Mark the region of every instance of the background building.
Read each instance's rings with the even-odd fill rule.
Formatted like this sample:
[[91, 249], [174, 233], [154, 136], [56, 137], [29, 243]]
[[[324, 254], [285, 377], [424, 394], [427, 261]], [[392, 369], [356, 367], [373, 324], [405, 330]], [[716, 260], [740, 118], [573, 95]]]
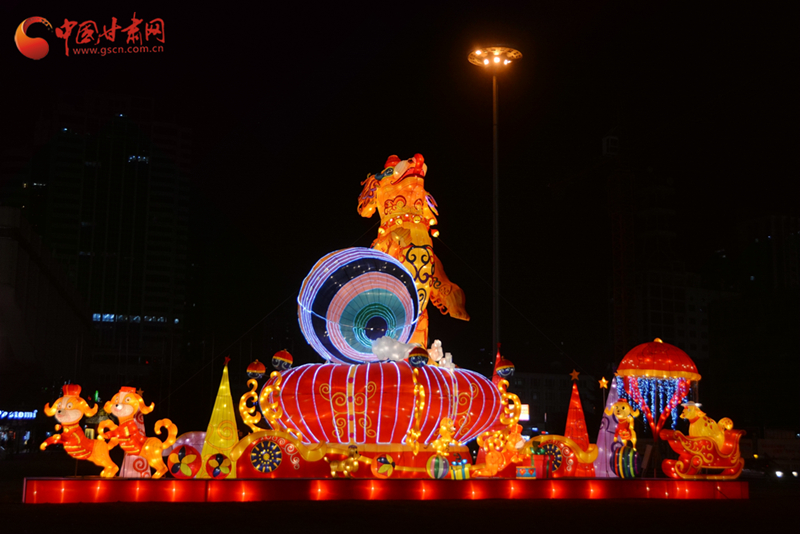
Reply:
[[5, 203], [18, 205], [66, 273], [67, 278], [88, 303], [97, 341], [82, 355], [95, 383], [115, 385], [154, 376], [153, 365], [163, 371], [181, 353], [187, 311], [188, 244], [191, 131], [178, 125], [166, 110], [157, 110], [152, 99], [100, 94], [84, 94], [79, 97], [63, 95], [43, 108], [34, 128], [34, 146], [28, 157], [13, 159], [4, 168]]
[[[518, 395], [522, 404], [529, 404], [529, 421], [520, 423], [524, 430], [523, 434], [533, 436], [544, 433], [564, 435], [572, 390], [572, 380], [568, 373], [555, 374], [551, 373], [533, 373], [516, 371], [510, 380], [508, 391]], [[588, 375], [580, 374], [578, 378], [578, 389], [586, 418], [587, 428], [590, 436], [596, 435], [602, 408], [598, 381]]]

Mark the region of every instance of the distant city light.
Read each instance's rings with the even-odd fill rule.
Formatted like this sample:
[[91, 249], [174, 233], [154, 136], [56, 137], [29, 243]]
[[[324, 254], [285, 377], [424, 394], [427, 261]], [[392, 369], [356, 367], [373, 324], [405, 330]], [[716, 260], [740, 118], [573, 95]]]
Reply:
[[35, 419], [37, 414], [38, 410], [28, 411], [10, 411], [0, 410], [0, 420], [5, 419], [21, 420], [28, 419]]
[[[135, 316], [108, 314], [92, 313], [92, 320], [95, 322], [132, 322], [137, 323], [141, 322], [141, 316]], [[147, 322], [159, 322], [164, 323], [168, 322], [168, 318], [161, 316], [144, 316], [144, 320]], [[179, 319], [175, 318], [174, 320], [174, 324], [179, 324]]]

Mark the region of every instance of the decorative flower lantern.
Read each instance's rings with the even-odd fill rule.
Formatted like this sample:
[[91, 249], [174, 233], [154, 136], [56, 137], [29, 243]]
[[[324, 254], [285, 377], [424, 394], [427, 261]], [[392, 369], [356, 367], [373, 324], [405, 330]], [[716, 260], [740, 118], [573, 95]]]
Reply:
[[673, 428], [678, 418], [677, 408], [688, 394], [692, 381], [698, 381], [702, 378], [693, 362], [686, 352], [657, 338], [652, 342], [642, 344], [629, 351], [620, 364], [617, 371], [618, 389], [621, 397], [631, 402], [635, 409], [640, 409], [645, 423], [649, 425], [653, 433], [654, 439], [658, 439], [659, 432], [671, 414]]

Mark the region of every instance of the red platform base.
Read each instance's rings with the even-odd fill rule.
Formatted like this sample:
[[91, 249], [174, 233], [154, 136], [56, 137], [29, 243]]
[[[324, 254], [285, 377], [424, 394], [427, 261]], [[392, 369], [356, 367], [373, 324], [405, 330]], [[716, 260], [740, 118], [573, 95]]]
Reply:
[[404, 479], [400, 480], [358, 479], [253, 479], [219, 480], [132, 479], [87, 477], [83, 478], [25, 478], [22, 502], [30, 504], [52, 503], [149, 502], [235, 502], [258, 501], [375, 500], [562, 499], [749, 499], [749, 483], [738, 481], [678, 481], [666, 479], [554, 479], [544, 480], [476, 479], [463, 481]]

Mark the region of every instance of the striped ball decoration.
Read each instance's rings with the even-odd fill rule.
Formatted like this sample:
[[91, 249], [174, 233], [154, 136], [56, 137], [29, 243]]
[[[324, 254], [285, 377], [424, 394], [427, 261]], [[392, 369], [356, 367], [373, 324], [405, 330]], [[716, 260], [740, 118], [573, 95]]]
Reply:
[[638, 475], [640, 470], [638, 460], [638, 453], [629, 445], [622, 447], [615, 443], [614, 452], [612, 459], [612, 468], [614, 472], [618, 477], [626, 479], [634, 478]]
[[298, 318], [302, 332], [308, 342], [325, 360], [336, 363], [355, 364], [378, 361], [372, 352], [372, 342], [386, 335], [405, 344], [411, 338], [420, 314], [419, 301], [413, 277], [399, 261], [380, 251], [364, 248], [350, 248], [331, 253], [318, 261], [304, 280], [298, 298]]
[[447, 477], [449, 473], [449, 464], [446, 457], [437, 454], [430, 457], [426, 465], [426, 470], [431, 479], [443, 479]]

